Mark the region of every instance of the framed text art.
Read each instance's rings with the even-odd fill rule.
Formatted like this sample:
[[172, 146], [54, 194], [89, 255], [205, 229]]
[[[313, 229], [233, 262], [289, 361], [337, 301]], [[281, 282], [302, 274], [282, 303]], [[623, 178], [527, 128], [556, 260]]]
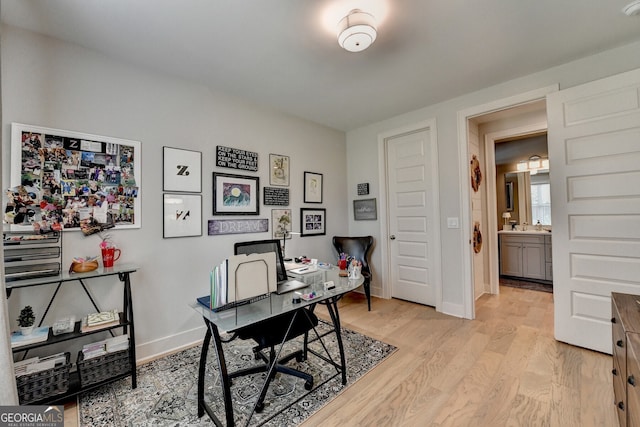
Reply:
[[287, 156], [275, 154], [269, 154], [270, 168], [270, 185], [281, 186], [289, 186], [290, 182], [289, 177], [289, 157]]
[[323, 181], [323, 175], [319, 173], [309, 172], [304, 172], [304, 203], [322, 203]]
[[259, 201], [259, 178], [252, 176], [245, 176], [228, 174], [213, 172], [213, 215], [258, 215], [260, 206]]
[[198, 194], [189, 194], [165, 193], [163, 196], [163, 238], [187, 237], [202, 236], [202, 196]]
[[371, 199], [362, 199], [353, 201], [354, 211], [354, 220], [377, 220], [377, 213], [376, 198]]
[[[26, 226], [44, 231], [48, 229], [80, 230], [89, 227], [141, 228], [140, 190], [141, 186], [141, 142], [116, 138], [22, 124], [12, 123], [11, 188], [7, 193], [8, 201], [4, 220], [16, 226]], [[25, 206], [29, 206], [29, 215], [19, 215]]]
[[301, 227], [301, 236], [303, 237], [307, 236], [326, 235], [326, 209], [322, 208], [320, 209], [302, 208], [300, 209]]
[[193, 192], [198, 193], [202, 191], [201, 186], [202, 152], [181, 149], [168, 147], [163, 148], [163, 190], [171, 192]]

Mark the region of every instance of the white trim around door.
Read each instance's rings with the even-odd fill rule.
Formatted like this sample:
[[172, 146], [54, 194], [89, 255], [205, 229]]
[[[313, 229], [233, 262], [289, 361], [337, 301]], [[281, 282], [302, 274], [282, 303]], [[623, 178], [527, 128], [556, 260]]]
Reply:
[[556, 84], [473, 107], [459, 111], [457, 116], [459, 165], [461, 189], [460, 194], [461, 220], [460, 224], [462, 231], [461, 235], [462, 247], [467, 249], [462, 251], [463, 285], [463, 317], [469, 319], [475, 318], [475, 301], [474, 296], [472, 258], [471, 254], [472, 248], [472, 217], [470, 201], [469, 181], [468, 130], [468, 120], [474, 117], [499, 111], [546, 98], [547, 94], [559, 91], [559, 85]]

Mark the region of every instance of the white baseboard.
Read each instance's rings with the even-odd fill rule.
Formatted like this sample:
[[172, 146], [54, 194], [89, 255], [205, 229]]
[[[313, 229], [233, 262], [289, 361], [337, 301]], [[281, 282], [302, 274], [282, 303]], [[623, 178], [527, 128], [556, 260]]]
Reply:
[[445, 314], [450, 315], [457, 317], [464, 318], [464, 306], [461, 304], [455, 304], [443, 301], [441, 307], [441, 312]]
[[137, 364], [146, 363], [159, 357], [185, 349], [201, 343], [206, 333], [206, 328], [204, 325], [178, 334], [169, 336], [142, 344], [136, 345], [136, 360]]

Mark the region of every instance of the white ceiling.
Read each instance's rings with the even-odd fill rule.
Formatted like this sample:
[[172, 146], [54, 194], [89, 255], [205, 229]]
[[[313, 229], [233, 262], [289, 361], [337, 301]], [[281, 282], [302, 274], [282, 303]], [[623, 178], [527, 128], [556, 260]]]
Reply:
[[[627, 17], [620, 11], [628, 0], [385, 0], [1, 0], [2, 22], [34, 31], [100, 51], [117, 59], [188, 79], [318, 123], [342, 130], [349, 130], [605, 50], [640, 40], [640, 16]], [[376, 42], [367, 51], [350, 54], [338, 47], [334, 29], [326, 29], [326, 20], [336, 24], [340, 14], [358, 6], [383, 16]]]

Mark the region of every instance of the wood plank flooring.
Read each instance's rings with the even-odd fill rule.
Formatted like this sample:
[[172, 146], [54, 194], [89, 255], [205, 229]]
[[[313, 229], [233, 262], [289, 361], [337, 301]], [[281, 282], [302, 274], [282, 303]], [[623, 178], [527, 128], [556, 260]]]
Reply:
[[[456, 426], [559, 426], [602, 427], [617, 426], [611, 378], [612, 356], [575, 347], [555, 341], [553, 337], [553, 294], [506, 287], [501, 287], [500, 296], [485, 295], [476, 302], [476, 319], [471, 321], [444, 315], [431, 308], [399, 300], [372, 299], [372, 311], [368, 312], [364, 296], [357, 293], [348, 294], [340, 303], [340, 315], [343, 326], [395, 345], [399, 349], [380, 365], [344, 391], [330, 403], [303, 423], [302, 427], [323, 426]], [[65, 407], [65, 427], [76, 427], [77, 413], [74, 404]], [[323, 318], [326, 311], [321, 309], [316, 312]]]
[[485, 295], [476, 302], [476, 319], [472, 321], [460, 319], [438, 313], [434, 309], [398, 300], [373, 299], [371, 312], [367, 312], [364, 297], [358, 294], [350, 294], [341, 302], [340, 315], [344, 326], [397, 346], [399, 350], [378, 367], [347, 389], [336, 399], [306, 421], [302, 426], [531, 426], [617, 426], [611, 378], [612, 356], [575, 347], [556, 341], [553, 337], [553, 294], [506, 287], [501, 287], [500, 296]]

